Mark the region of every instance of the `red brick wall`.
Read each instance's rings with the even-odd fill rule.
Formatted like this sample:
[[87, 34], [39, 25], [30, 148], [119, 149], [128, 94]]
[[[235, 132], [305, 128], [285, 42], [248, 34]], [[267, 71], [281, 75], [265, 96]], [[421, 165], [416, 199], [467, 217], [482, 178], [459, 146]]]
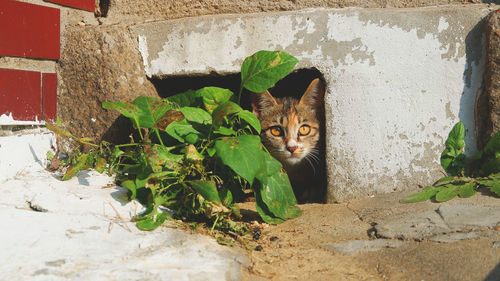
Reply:
[[[53, 60], [58, 60], [60, 56], [60, 12], [59, 8], [54, 8], [12, 0], [0, 0], [0, 56], [4, 56]], [[57, 75], [53, 73], [48, 73], [0, 68], [0, 115], [11, 115], [15, 121], [52, 121], [56, 119], [57, 111]], [[93, 12], [95, 7], [95, 0], [44, 0], [46, 1]]]

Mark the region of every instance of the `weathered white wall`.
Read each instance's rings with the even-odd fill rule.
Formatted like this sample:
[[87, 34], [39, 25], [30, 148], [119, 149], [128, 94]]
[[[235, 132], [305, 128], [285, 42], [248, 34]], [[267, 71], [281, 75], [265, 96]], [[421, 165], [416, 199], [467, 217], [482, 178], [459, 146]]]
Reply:
[[482, 5], [470, 7], [441, 7], [410, 9], [317, 9], [294, 12], [215, 16], [148, 23], [130, 28], [137, 38], [147, 75], [159, 77], [168, 75], [205, 74], [214, 71], [222, 74], [238, 72], [243, 58], [261, 49], [287, 51], [301, 60], [297, 68], [314, 67], [321, 71], [328, 85], [325, 101], [327, 126], [327, 158], [329, 181], [328, 201], [340, 201], [353, 197], [393, 191], [430, 183], [442, 175], [439, 163], [439, 157], [449, 130], [459, 120], [464, 122], [467, 128], [467, 154], [475, 151], [474, 105], [477, 94], [481, 87], [484, 59], [481, 19], [490, 11]]
[[45, 128], [25, 130], [21, 133], [17, 133], [15, 132], [7, 136], [0, 136], [0, 185], [7, 180], [10, 179], [34, 169], [36, 170], [45, 169], [47, 152], [57, 145], [54, 134]]

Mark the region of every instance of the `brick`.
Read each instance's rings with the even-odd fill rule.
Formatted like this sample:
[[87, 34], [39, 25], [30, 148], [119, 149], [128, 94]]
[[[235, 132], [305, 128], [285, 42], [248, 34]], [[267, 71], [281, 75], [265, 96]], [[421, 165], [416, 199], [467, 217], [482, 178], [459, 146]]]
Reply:
[[12, 114], [13, 120], [24, 121], [33, 121], [41, 119], [41, 76], [40, 72], [5, 69], [0, 69], [0, 115], [4, 114], [8, 115]]
[[47, 7], [21, 2], [9, 0], [3, 0], [0, 6], [0, 26], [4, 27], [0, 29], [0, 55], [22, 57], [53, 59], [59, 59], [60, 55], [60, 13], [59, 9]]
[[54, 73], [43, 73], [42, 76], [42, 119], [46, 121], [55, 121], [57, 116], [57, 75]]

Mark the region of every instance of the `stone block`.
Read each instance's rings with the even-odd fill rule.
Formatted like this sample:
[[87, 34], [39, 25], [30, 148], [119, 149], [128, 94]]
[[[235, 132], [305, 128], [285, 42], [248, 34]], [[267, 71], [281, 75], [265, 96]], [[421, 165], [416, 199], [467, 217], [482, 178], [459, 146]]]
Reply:
[[327, 202], [344, 201], [350, 198], [410, 188], [431, 183], [442, 175], [439, 158], [449, 131], [456, 122], [463, 121], [467, 129], [467, 155], [476, 152], [476, 137], [474, 109], [477, 95], [481, 87], [485, 58], [484, 54], [483, 19], [490, 11], [487, 5], [456, 6], [403, 9], [315, 9], [291, 12], [212, 16], [145, 23], [130, 27], [137, 40], [147, 77], [162, 77], [180, 75], [207, 75], [214, 72], [220, 74], [238, 73], [243, 58], [261, 49], [286, 51], [301, 60], [296, 68], [316, 68], [321, 72], [327, 82], [327, 93], [325, 98], [328, 187]]

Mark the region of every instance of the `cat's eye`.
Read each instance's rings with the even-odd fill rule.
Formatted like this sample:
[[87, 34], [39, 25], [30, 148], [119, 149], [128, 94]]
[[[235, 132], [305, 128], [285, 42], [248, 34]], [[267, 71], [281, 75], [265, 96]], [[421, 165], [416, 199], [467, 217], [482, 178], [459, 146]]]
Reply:
[[270, 131], [273, 136], [278, 136], [282, 135], [282, 131], [281, 127], [275, 126], [273, 127], [272, 128], [271, 126]]
[[299, 129], [299, 133], [301, 136], [305, 136], [309, 134], [311, 130], [310, 126], [306, 125], [302, 125]]

